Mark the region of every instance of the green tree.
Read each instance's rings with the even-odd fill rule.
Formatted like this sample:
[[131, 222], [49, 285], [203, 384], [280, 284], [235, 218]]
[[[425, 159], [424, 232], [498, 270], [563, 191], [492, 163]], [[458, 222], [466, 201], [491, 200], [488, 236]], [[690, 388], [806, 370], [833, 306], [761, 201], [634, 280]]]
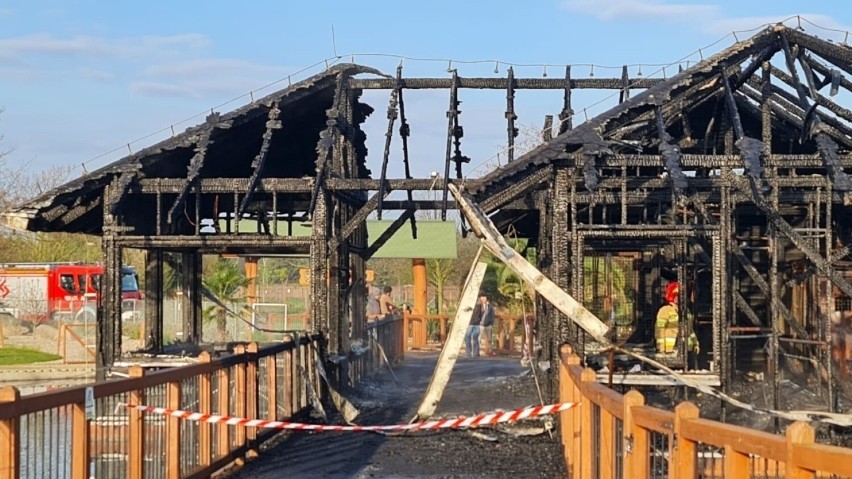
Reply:
[[216, 304], [206, 308], [203, 315], [205, 322], [215, 319], [219, 341], [225, 341], [227, 337], [227, 312], [224, 306], [234, 309], [235, 305], [243, 303], [245, 298], [245, 291], [248, 281], [235, 260], [225, 259], [218, 259], [211, 266], [208, 274], [203, 278], [202, 283], [223, 305]]

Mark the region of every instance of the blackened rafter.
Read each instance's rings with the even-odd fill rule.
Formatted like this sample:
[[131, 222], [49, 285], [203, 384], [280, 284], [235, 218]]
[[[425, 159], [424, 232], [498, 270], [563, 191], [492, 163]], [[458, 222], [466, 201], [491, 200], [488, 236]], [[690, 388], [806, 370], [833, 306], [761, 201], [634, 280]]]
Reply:
[[659, 150], [664, 160], [665, 167], [669, 174], [672, 186], [676, 194], [681, 194], [688, 186], [686, 177], [681, 167], [681, 152], [677, 145], [672, 144], [672, 138], [665, 129], [665, 124], [662, 111], [662, 107], [659, 105], [655, 108], [659, 143]]
[[327, 119], [326, 122], [327, 127], [320, 132], [320, 137], [317, 144], [316, 177], [315, 175], [308, 211], [308, 215], [313, 215], [316, 207], [321, 188], [324, 182], [328, 165], [331, 161], [333, 153], [335, 138], [339, 131], [341, 122], [344, 122], [340, 112], [340, 108], [344, 95], [346, 82], [342, 73], [337, 76], [337, 84], [333, 104], [326, 112]]
[[[410, 129], [405, 112], [404, 92], [402, 86], [402, 65], [397, 66], [397, 75], [396, 79], [399, 92], [399, 102], [400, 122], [399, 133], [401, 138], [403, 157], [405, 179], [412, 179], [410, 168], [408, 144], [408, 138], [410, 135]], [[415, 216], [411, 214], [410, 222], [412, 238], [417, 238], [417, 228]], [[410, 189], [406, 191], [408, 201], [413, 202], [413, 193]]]
[[[385, 197], [386, 190], [385, 182], [387, 175], [387, 171], [390, 155], [390, 149], [393, 136], [393, 129], [395, 121], [398, 116], [398, 100], [400, 92], [399, 85], [391, 91], [387, 113], [388, 122], [386, 131], [383, 155], [380, 173], [380, 183], [378, 193], [373, 197], [378, 200], [376, 208], [377, 214], [377, 218], [381, 221], [383, 212], [381, 200]], [[400, 69], [398, 69], [398, 78], [401, 73]]]
[[202, 128], [198, 140], [196, 141], [195, 154], [190, 160], [187, 170], [187, 176], [184, 185], [167, 215], [167, 220], [169, 224], [173, 224], [180, 208], [183, 207], [190, 190], [196, 182], [200, 175], [208, 149], [212, 142], [211, 138], [215, 130], [230, 128], [232, 121], [220, 121], [221, 116], [219, 112], [214, 112], [207, 116], [205, 124]]
[[251, 201], [252, 196], [260, 182], [272, 140], [275, 131], [282, 128], [282, 124], [280, 117], [279, 101], [275, 101], [269, 109], [266, 125], [266, 129], [263, 135], [263, 140], [258, 155], [256, 155], [252, 163], [252, 174], [249, 180], [249, 184], [244, 197], [238, 211], [237, 217], [241, 217], [248, 207]]
[[[799, 106], [806, 112], [805, 133], [814, 137], [819, 152], [824, 162], [829, 175], [833, 179], [834, 188], [841, 191], [852, 191], [852, 181], [839, 164], [838, 157], [838, 145], [822, 131], [821, 126], [822, 122], [819, 114], [811, 108], [808, 98], [808, 92], [803, 84], [799, 80], [794, 58], [786, 31], [781, 31], [780, 37], [789, 73], [799, 98]], [[807, 130], [808, 124], [807, 119], [808, 115], [811, 119], [811, 128]], [[816, 90], [811, 87], [814, 95]], [[846, 61], [850, 59], [847, 54]], [[801, 65], [807, 65], [803, 61]]]

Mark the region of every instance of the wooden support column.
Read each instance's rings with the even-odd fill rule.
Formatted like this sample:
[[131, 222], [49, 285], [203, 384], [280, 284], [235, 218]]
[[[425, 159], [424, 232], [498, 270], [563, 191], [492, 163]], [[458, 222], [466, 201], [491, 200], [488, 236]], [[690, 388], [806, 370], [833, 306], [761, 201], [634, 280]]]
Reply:
[[145, 349], [149, 351], [161, 352], [163, 343], [163, 305], [164, 293], [163, 289], [164, 253], [162, 249], [147, 249], [146, 254], [145, 291], [145, 324], [144, 333]]
[[[104, 234], [102, 243], [104, 250], [104, 275], [102, 280], [100, 317], [98, 323], [98, 345], [96, 371], [96, 376], [99, 381], [105, 379], [108, 370], [121, 354], [121, 307], [122, 303], [121, 292], [121, 248], [116, 241], [115, 230], [117, 225], [115, 217], [109, 214], [104, 214]], [[106, 185], [104, 196], [108, 198], [113, 187]]]
[[428, 286], [426, 262], [424, 258], [412, 259], [413, 289], [414, 287], [413, 308], [413, 314], [427, 314], [427, 290]]
[[183, 332], [183, 340], [188, 343], [199, 344], [201, 336], [201, 297], [200, 293], [201, 279], [201, 255], [197, 250], [181, 252], [181, 295], [180, 299], [181, 305]]
[[327, 215], [328, 195], [325, 188], [320, 187], [317, 197], [312, 219], [312, 232], [310, 253], [311, 321], [308, 329], [312, 332], [327, 330], [328, 310], [328, 292], [327, 281], [329, 273], [328, 267], [329, 263], [327, 241], [329, 230], [327, 222]]
[[[246, 291], [246, 301], [248, 306], [250, 307], [258, 302], [258, 289], [257, 285], [258, 265], [258, 257], [249, 256], [244, 258], [244, 271], [247, 282]], [[253, 327], [249, 324], [244, 324], [247, 331], [246, 340], [251, 342], [253, 335]]]

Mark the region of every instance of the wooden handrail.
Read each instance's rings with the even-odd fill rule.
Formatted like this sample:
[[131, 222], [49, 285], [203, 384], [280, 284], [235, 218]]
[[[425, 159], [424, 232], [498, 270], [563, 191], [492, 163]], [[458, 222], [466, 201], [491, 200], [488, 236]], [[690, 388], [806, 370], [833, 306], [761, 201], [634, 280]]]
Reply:
[[[655, 433], [668, 437], [668, 477], [676, 479], [703, 477], [705, 464], [698, 461], [697, 448], [699, 443], [724, 449], [724, 476], [731, 478], [749, 477], [756, 459], [773, 461], [773, 467], [784, 472], [785, 479], [811, 478], [816, 473], [852, 477], [852, 449], [834, 446], [814, 444], [814, 428], [800, 421], [788, 427], [786, 437], [701, 418], [697, 407], [688, 401], [678, 404], [673, 412], [644, 405], [644, 397], [635, 390], [624, 396], [597, 383], [594, 371], [580, 366], [580, 359], [566, 345], [560, 349], [560, 401], [579, 403], [579, 415], [570, 414], [575, 408], [560, 415], [562, 436], [566, 465], [573, 477], [586, 478], [595, 470], [602, 479], [615, 477], [611, 470], [617, 458], [616, 447], [623, 447], [623, 477], [646, 477], [650, 474], [649, 467], [650, 448], [649, 435]], [[622, 438], [614, 437], [611, 432], [613, 417], [623, 420]], [[591, 410], [595, 405], [602, 411], [595, 424]], [[598, 444], [600, 449], [591, 455], [590, 444]]]

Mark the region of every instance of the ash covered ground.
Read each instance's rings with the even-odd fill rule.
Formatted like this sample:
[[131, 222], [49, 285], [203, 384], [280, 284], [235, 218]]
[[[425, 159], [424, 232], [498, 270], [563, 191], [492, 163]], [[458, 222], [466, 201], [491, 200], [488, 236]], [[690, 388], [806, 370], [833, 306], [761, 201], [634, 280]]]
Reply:
[[[396, 436], [385, 436], [374, 433], [292, 432], [262, 453], [261, 457], [228, 476], [234, 478], [275, 478], [282, 477], [327, 478], [424, 478], [441, 477], [464, 478], [556, 478], [566, 476], [561, 447], [556, 433], [551, 439], [542, 420], [529, 420], [505, 426], [477, 428], [471, 431], [455, 430], [436, 432], [427, 431]], [[528, 367], [522, 367], [517, 358], [483, 357], [474, 359], [459, 358], [435, 417], [446, 418], [468, 416], [500, 409], [508, 410], [540, 403], [534, 377]], [[428, 384], [437, 359], [437, 352], [413, 352], [394, 370], [398, 383], [386, 371], [375, 374], [363, 382], [358, 390], [348, 395], [361, 412], [354, 422], [363, 425], [381, 425], [406, 423], [414, 416]], [[339, 418], [330, 415], [330, 422], [343, 424]], [[539, 382], [545, 377], [539, 372]]]

